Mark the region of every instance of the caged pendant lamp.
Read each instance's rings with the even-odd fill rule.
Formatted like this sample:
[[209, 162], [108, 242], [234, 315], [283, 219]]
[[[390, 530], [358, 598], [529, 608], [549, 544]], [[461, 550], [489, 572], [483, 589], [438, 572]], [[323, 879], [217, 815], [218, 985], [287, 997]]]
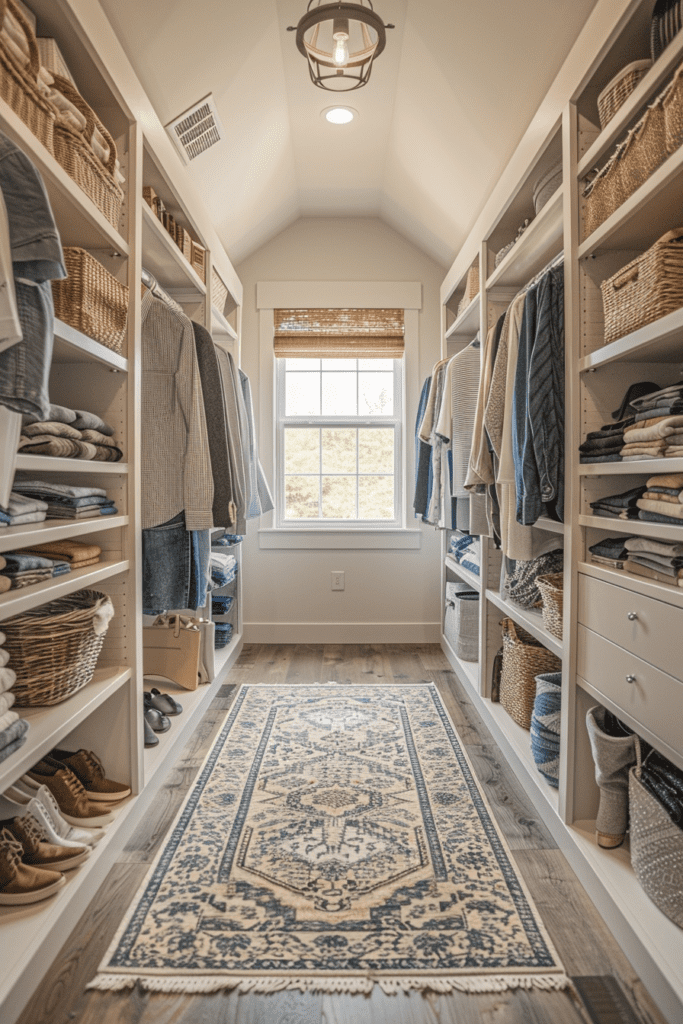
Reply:
[[295, 31], [297, 47], [308, 63], [311, 80], [317, 87], [333, 92], [348, 92], [365, 86], [369, 80], [374, 60], [386, 46], [386, 30], [394, 28], [390, 23], [386, 25], [374, 10], [371, 0], [360, 0], [356, 3], [348, 3], [337, 0], [309, 0], [307, 10], [296, 26], [290, 26], [287, 31]]

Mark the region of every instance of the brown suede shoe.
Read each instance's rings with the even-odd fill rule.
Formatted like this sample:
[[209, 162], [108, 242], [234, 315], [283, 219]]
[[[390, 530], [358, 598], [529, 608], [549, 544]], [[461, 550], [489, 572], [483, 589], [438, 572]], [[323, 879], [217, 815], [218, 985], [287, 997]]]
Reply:
[[24, 864], [34, 867], [57, 871], [71, 870], [81, 864], [89, 855], [89, 847], [62, 847], [46, 841], [45, 835], [31, 814], [27, 814], [7, 821], [0, 821], [0, 829], [4, 827], [21, 843], [23, 850], [22, 860]]
[[8, 829], [0, 829], [0, 905], [14, 905], [35, 903], [52, 895], [65, 884], [65, 876], [57, 872], [44, 870], [26, 865], [21, 863], [22, 846]]
[[75, 753], [55, 748], [50, 754], [51, 758], [58, 761], [70, 769], [77, 777], [84, 787], [86, 794], [92, 801], [106, 802], [119, 801], [131, 795], [131, 789], [126, 785], [106, 778], [103, 766], [99, 758], [92, 752], [81, 749]]
[[98, 826], [110, 823], [113, 819], [113, 815], [105, 810], [103, 805], [90, 802], [81, 783], [71, 770], [65, 767], [57, 768], [58, 761], [51, 764], [47, 759], [39, 762], [27, 774], [35, 782], [46, 785], [56, 800], [62, 815], [69, 824], [80, 826]]

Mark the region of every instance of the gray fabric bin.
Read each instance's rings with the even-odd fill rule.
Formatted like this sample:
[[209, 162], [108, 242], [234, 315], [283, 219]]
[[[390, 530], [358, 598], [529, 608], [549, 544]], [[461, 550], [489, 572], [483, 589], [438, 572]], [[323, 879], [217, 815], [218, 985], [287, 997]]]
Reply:
[[479, 594], [466, 583], [448, 583], [446, 589], [446, 595], [444, 625], [444, 634], [457, 657], [464, 661], [477, 661], [479, 654]]

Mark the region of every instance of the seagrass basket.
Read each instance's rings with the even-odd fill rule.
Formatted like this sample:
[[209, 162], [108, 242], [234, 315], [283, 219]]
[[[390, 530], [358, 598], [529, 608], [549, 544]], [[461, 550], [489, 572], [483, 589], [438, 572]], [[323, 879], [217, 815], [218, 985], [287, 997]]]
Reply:
[[513, 720], [524, 729], [530, 730], [531, 721], [536, 693], [536, 676], [542, 673], [561, 671], [561, 660], [546, 648], [530, 634], [511, 619], [507, 618], [502, 621], [503, 631], [503, 662], [500, 683], [500, 702]]
[[652, 65], [651, 60], [647, 59], [630, 63], [625, 67], [611, 80], [598, 97], [598, 111], [601, 128], [605, 128], [634, 90]]
[[191, 259], [191, 264], [202, 281], [206, 284], [206, 249], [192, 239], [191, 250], [192, 254]]
[[[118, 229], [120, 213], [124, 195], [114, 176], [117, 157], [116, 145], [109, 132], [70, 81], [62, 76], [54, 74], [55, 88], [71, 102], [85, 117], [86, 125], [83, 132], [77, 130], [59, 116], [54, 127], [54, 153], [57, 160], [67, 173], [91, 199], [112, 226]], [[89, 143], [96, 127], [109, 147], [109, 157], [106, 166], [99, 160]]]
[[667, 153], [671, 156], [683, 143], [683, 62], [678, 68], [672, 80], [671, 85], [663, 102], [665, 122], [665, 137]]
[[563, 572], [538, 576], [536, 582], [542, 597], [542, 615], [544, 627], [554, 636], [561, 640], [563, 635]]
[[212, 285], [212, 305], [222, 314], [224, 311], [228, 293], [228, 289], [215, 269], [212, 267], [211, 277]]
[[18, 677], [12, 689], [18, 707], [45, 706], [60, 703], [85, 686], [91, 681], [104, 640], [106, 629], [96, 633], [94, 625], [95, 616], [111, 599], [105, 594], [91, 590], [83, 590], [3, 621], [3, 631], [6, 636], [5, 647]]
[[661, 318], [683, 306], [683, 228], [667, 232], [641, 256], [631, 262], [601, 285], [605, 327], [604, 343], [607, 344]]
[[56, 109], [39, 90], [37, 80], [40, 67], [40, 58], [35, 34], [24, 14], [12, 0], [0, 0], [0, 27], [3, 23], [6, 11], [9, 11], [19, 24], [27, 39], [29, 50], [29, 60], [27, 65], [21, 67], [7, 46], [0, 40], [0, 95], [44, 146], [53, 153], [53, 137]]
[[56, 317], [117, 353], [121, 353], [126, 330], [128, 302], [128, 287], [122, 284], [85, 250], [77, 247], [64, 247], [64, 262], [69, 276], [64, 280], [52, 282], [52, 288]]
[[464, 294], [461, 299], [458, 307], [456, 319], [463, 313], [478, 294], [480, 290], [479, 271], [479, 265], [477, 261], [468, 270]]

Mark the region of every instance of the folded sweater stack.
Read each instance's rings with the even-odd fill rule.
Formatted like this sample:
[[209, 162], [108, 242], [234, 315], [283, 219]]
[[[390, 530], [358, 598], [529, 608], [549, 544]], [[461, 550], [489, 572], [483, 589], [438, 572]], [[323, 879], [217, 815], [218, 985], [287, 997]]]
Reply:
[[8, 653], [4, 647], [5, 635], [0, 631], [0, 762], [5, 760], [25, 743], [29, 723], [21, 718], [12, 708], [15, 700], [14, 695], [11, 691], [16, 679], [16, 673], [8, 666], [9, 658]]
[[36, 496], [22, 494], [16, 491], [11, 491], [9, 503], [6, 508], [0, 507], [0, 528], [44, 521], [47, 517], [48, 504]]
[[81, 411], [76, 411], [57, 406], [51, 406], [50, 415], [56, 417], [45, 421], [24, 422], [18, 448], [22, 454], [31, 454], [109, 462], [119, 462], [123, 457], [123, 453], [113, 439], [113, 429], [96, 415]]
[[625, 561], [628, 557], [628, 550], [626, 546], [626, 541], [631, 538], [619, 537], [605, 538], [589, 547], [589, 551], [591, 555], [591, 560], [595, 563], [618, 569], [624, 569], [625, 565]]
[[625, 566], [628, 570], [642, 576], [672, 585], [683, 587], [683, 543], [660, 541], [642, 537], [631, 537], [624, 541], [628, 556]]
[[458, 532], [454, 532], [449, 543], [449, 549], [450, 553], [456, 562], [476, 575], [480, 577], [480, 538], [475, 536], [462, 534]]
[[105, 490], [91, 486], [75, 486], [51, 483], [40, 480], [24, 479], [18, 474], [14, 481], [18, 493], [26, 499], [40, 499], [49, 519], [83, 519], [116, 514], [118, 511], [112, 499], [108, 498]]
[[636, 461], [666, 457], [670, 458], [683, 457], [683, 414], [656, 416], [637, 420], [624, 431], [624, 446], [621, 450], [622, 461]]
[[10, 589], [20, 589], [70, 572], [71, 568], [68, 562], [59, 559], [47, 558], [40, 554], [35, 554], [22, 551], [16, 552], [6, 552], [0, 559], [0, 594]]
[[648, 478], [644, 492], [637, 501], [638, 518], [645, 521], [683, 526], [683, 472], [672, 474], [658, 474]]
[[68, 567], [66, 571], [74, 571], [100, 562], [101, 548], [95, 544], [86, 544], [68, 539], [34, 545], [29, 551], [24, 551], [25, 556], [30, 554], [53, 559], [57, 559]]
[[594, 515], [611, 518], [617, 517], [623, 519], [634, 519], [639, 518], [638, 503], [648, 488], [643, 485], [618, 494], [602, 497], [591, 503], [591, 507]]
[[621, 451], [623, 447], [625, 430], [632, 426], [635, 422], [634, 417], [629, 417], [618, 422], [605, 425], [598, 430], [589, 433], [579, 449], [581, 463], [597, 463], [621, 461]]
[[210, 564], [212, 585], [212, 589], [225, 586], [233, 582], [237, 574], [237, 561], [234, 555], [224, 554], [220, 552], [212, 551], [210, 558]]

